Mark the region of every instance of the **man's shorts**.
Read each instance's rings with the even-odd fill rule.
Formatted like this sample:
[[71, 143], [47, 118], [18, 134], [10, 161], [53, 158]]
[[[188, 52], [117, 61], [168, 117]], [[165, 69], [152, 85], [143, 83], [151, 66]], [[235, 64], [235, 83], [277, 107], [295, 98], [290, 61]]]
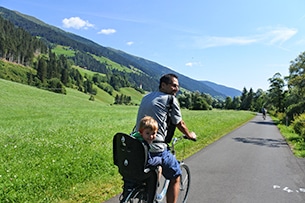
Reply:
[[167, 149], [162, 152], [158, 153], [151, 153], [151, 157], [158, 156], [162, 158], [162, 165], [161, 163], [162, 169], [162, 175], [167, 179], [174, 179], [181, 175], [181, 171], [179, 162], [177, 160], [173, 155], [168, 149]]

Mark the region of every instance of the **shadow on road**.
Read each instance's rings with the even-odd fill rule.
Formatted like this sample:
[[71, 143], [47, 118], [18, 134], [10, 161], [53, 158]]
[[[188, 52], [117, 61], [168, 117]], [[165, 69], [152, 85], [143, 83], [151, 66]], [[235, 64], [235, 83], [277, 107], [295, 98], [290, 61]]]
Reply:
[[250, 121], [250, 122], [258, 124], [267, 125], [276, 125], [274, 122], [270, 121]]
[[287, 146], [287, 143], [282, 139], [277, 139], [279, 140], [274, 139], [256, 138], [245, 138], [237, 137], [232, 139], [236, 140], [234, 141], [245, 143], [247, 144], [251, 144], [260, 146], [264, 146], [268, 147], [277, 148], [283, 146]]

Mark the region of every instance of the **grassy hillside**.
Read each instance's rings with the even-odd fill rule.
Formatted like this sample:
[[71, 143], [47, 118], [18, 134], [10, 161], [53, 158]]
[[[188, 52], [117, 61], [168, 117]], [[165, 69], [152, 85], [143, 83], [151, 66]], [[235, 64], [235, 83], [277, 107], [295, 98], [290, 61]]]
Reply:
[[[98, 101], [89, 101], [88, 96], [77, 91], [68, 89], [68, 95], [61, 95], [5, 80], [0, 80], [1, 92], [0, 104], [1, 108], [0, 123], [0, 143], [4, 146], [0, 148], [0, 176], [0, 202], [4, 202], [7, 197], [10, 201], [21, 202], [51, 202], [72, 199], [79, 199], [83, 195], [89, 195], [93, 192], [95, 197], [90, 197], [91, 201], [95, 201], [108, 194], [103, 188], [111, 189], [110, 183], [118, 183], [117, 171], [111, 162], [111, 137], [118, 131], [131, 131], [135, 120], [136, 107], [116, 106], [110, 106]], [[117, 192], [120, 188], [115, 188], [111, 193]], [[129, 129], [122, 126], [130, 126]]]
[[0, 78], [3, 78], [7, 80], [10, 80], [25, 84], [27, 83], [27, 74], [29, 73], [36, 74], [36, 70], [32, 69], [32, 68], [17, 64], [8, 62], [1, 59], [0, 60]]
[[67, 46], [58, 45], [51, 50], [58, 55], [64, 55], [70, 57], [75, 55], [75, 51], [71, 49], [71, 48]]
[[[118, 91], [116, 91], [114, 90], [112, 95], [109, 95], [108, 93], [101, 89], [95, 86], [96, 89], [98, 90], [96, 95], [94, 97], [99, 100], [105, 102], [109, 104], [113, 104], [114, 102], [114, 98], [116, 95], [120, 95], [123, 94], [131, 97], [132, 101], [131, 103], [137, 105], [139, 104], [143, 96], [141, 93], [133, 88], [128, 87], [122, 88]], [[76, 67], [83, 76], [85, 76], [86, 75], [92, 77], [92, 76], [97, 73], [95, 72], [81, 68], [77, 66], [74, 66], [75, 69]], [[103, 75], [105, 74], [98, 73], [97, 74]]]
[[[2, 60], [0, 60], [0, 78], [4, 78], [4, 79], [26, 84], [28, 83], [28, 78], [27, 74], [29, 73], [36, 74], [36, 70], [32, 69], [32, 68], [21, 65], [20, 65]], [[106, 104], [113, 104], [115, 99], [115, 96], [123, 94], [131, 97], [131, 103], [136, 105], [140, 103], [142, 96], [144, 95], [132, 88], [121, 88], [119, 92], [114, 90], [112, 95], [109, 95], [108, 93], [101, 89], [96, 86], [93, 87], [97, 89], [97, 95], [94, 95], [95, 99], [96, 99]], [[82, 74], [83, 78], [85, 75], [91, 77], [95, 74], [99, 74], [103, 76], [105, 76], [104, 74], [98, 73], [78, 67], [79, 66], [73, 66], [73, 68], [76, 68]], [[57, 51], [64, 52], [62, 51], [70, 52], [68, 53], [73, 54], [73, 52], [67, 48], [57, 46]], [[89, 95], [86, 96], [89, 98]], [[68, 89], [68, 93], [69, 95], [69, 91]]]
[[[121, 178], [112, 162], [112, 137], [117, 132], [130, 133], [135, 123], [137, 106], [122, 106], [110, 105], [99, 100], [89, 101], [88, 96], [75, 90], [67, 89], [67, 95], [62, 95], [20, 84], [0, 79], [0, 104], [1, 108], [0, 121], [0, 179], [0, 202], [101, 202], [121, 192]], [[193, 111], [183, 110], [184, 119], [188, 124], [189, 128], [197, 133], [198, 139], [197, 143], [185, 141], [186, 157], [218, 139], [226, 133], [236, 128], [254, 116], [252, 113], [240, 111]], [[178, 156], [181, 156], [181, 149], [182, 145], [178, 145]]]

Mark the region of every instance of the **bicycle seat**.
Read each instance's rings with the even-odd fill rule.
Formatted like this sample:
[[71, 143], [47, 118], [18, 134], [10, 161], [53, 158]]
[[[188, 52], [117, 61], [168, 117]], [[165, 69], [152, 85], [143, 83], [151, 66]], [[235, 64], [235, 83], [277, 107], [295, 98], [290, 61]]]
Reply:
[[140, 141], [133, 137], [127, 134], [121, 133], [116, 133], [113, 139], [113, 158], [114, 164], [118, 166], [119, 172], [125, 180], [126, 179], [137, 181], [141, 181], [148, 178], [150, 174], [146, 167], [147, 161], [147, 155], [148, 151], [147, 146]]

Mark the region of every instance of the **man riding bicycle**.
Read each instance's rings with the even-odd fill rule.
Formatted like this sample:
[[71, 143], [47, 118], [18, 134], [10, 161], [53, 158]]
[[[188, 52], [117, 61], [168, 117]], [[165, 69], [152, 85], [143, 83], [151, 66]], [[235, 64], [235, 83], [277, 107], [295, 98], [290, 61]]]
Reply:
[[[179, 164], [175, 157], [170, 152], [165, 141], [168, 129], [167, 118], [170, 117], [171, 121], [187, 138], [195, 140], [196, 138], [196, 134], [189, 131], [185, 123], [182, 119], [182, 117], [179, 105], [177, 99], [174, 97], [179, 90], [179, 86], [178, 77], [173, 74], [166, 74], [160, 78], [159, 91], [152, 92], [144, 96], [142, 100], [138, 111], [137, 120], [137, 124], [136, 128], [137, 130], [141, 119], [145, 116], [151, 116], [157, 121], [159, 126], [156, 138], [150, 146], [151, 147], [150, 151], [152, 156], [162, 157], [162, 173], [165, 178], [170, 180], [169, 187], [167, 193], [167, 203], [176, 203], [178, 198], [179, 190], [180, 178], [181, 172]], [[171, 111], [169, 111], [168, 106], [171, 105]], [[169, 104], [171, 99], [172, 96], [172, 104]]]

